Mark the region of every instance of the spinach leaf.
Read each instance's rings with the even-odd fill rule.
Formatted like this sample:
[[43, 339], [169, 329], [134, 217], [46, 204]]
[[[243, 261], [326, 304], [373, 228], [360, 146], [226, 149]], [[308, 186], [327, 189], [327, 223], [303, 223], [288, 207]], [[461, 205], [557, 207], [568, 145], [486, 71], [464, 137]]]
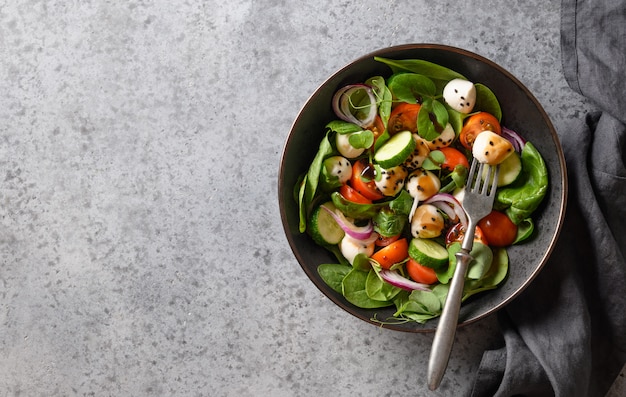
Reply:
[[[412, 199], [406, 190], [402, 190], [394, 199], [389, 201], [370, 204], [364, 204], [354, 203], [347, 200], [338, 192], [333, 192], [331, 195], [331, 199], [334, 205], [343, 213], [348, 217], [355, 219], [365, 219], [372, 218], [383, 208], [387, 207], [398, 213], [404, 213], [408, 216], [412, 203]], [[408, 203], [410, 199], [411, 204]]]
[[431, 141], [435, 140], [440, 134], [436, 129], [431, 118], [431, 112], [433, 112], [433, 100], [430, 98], [424, 98], [418, 113], [417, 126], [419, 135], [426, 140]]
[[486, 86], [480, 83], [475, 83], [476, 93], [476, 100], [474, 108], [474, 111], [484, 111], [491, 114], [496, 117], [498, 121], [501, 121], [502, 115], [501, 107], [497, 98], [493, 92]]
[[318, 186], [324, 159], [332, 153], [333, 149], [328, 138], [328, 132], [320, 143], [318, 151], [315, 156], [304, 179], [299, 195], [299, 212], [300, 218], [299, 229], [302, 234], [306, 229], [307, 216], [309, 208], [315, 197]]
[[393, 71], [406, 71], [421, 74], [435, 80], [443, 80], [448, 81], [457, 78], [467, 80], [464, 76], [457, 72], [443, 66], [427, 61], [418, 59], [396, 60], [380, 57], [374, 57], [375, 60], [386, 64], [391, 67]]
[[365, 130], [349, 134], [349, 142], [351, 146], [358, 149], [362, 148], [367, 149], [371, 147], [374, 142], [374, 135], [372, 131], [368, 130]]
[[402, 295], [400, 299], [395, 299], [396, 311], [393, 316], [406, 318], [421, 323], [440, 315], [442, 308], [442, 301], [438, 295], [431, 291], [426, 291], [416, 290], [411, 292], [408, 296]]
[[517, 225], [518, 226], [517, 231], [517, 235], [513, 243], [513, 244], [517, 244], [524, 241], [529, 238], [532, 234], [534, 230], [534, 223], [532, 218], [526, 218]]
[[348, 265], [338, 264], [320, 264], [317, 269], [318, 273], [324, 282], [337, 292], [342, 294], [342, 282], [345, 277], [352, 269], [352, 267]]
[[341, 134], [348, 134], [358, 132], [362, 130], [360, 126], [346, 121], [340, 120], [335, 120], [330, 122], [326, 126], [326, 128], [334, 132]]
[[515, 224], [518, 224], [529, 217], [538, 207], [547, 193], [548, 183], [548, 172], [543, 159], [532, 143], [527, 142], [522, 150], [521, 156], [522, 166], [522, 173], [513, 185], [500, 188], [497, 193], [495, 199], [494, 208], [504, 211]]
[[389, 208], [383, 208], [373, 217], [374, 226], [374, 230], [381, 235], [385, 237], [390, 237], [401, 233], [407, 223], [408, 218], [406, 214], [396, 212]]
[[[474, 242], [470, 255], [474, 258], [470, 261], [468, 268], [467, 278], [472, 279], [479, 279], [485, 275], [490, 268], [493, 260], [493, 254], [489, 246], [483, 244], [478, 242]], [[457, 263], [456, 253], [460, 251], [461, 247], [461, 242], [454, 242], [448, 247], [449, 259], [449, 263], [448, 267], [440, 270], [436, 269], [436, 273], [439, 281], [444, 284], [447, 284], [453, 276]]]
[[402, 290], [401, 289], [383, 281], [377, 274], [374, 270], [370, 270], [367, 277], [365, 286], [367, 295], [370, 299], [386, 302], [393, 300]]
[[400, 101], [414, 104], [421, 101], [425, 97], [433, 97], [436, 93], [436, 87], [432, 81], [427, 77], [419, 74], [411, 73], [399, 73], [391, 76], [388, 80], [388, 85], [393, 97]]
[[393, 301], [379, 301], [369, 298], [366, 291], [366, 283], [369, 272], [360, 271], [360, 270], [353, 269], [342, 279], [342, 292], [347, 301], [358, 307], [367, 309], [372, 308], [379, 308], [393, 305]]
[[503, 248], [494, 248], [493, 253], [493, 262], [489, 270], [481, 279], [475, 280], [467, 280], [464, 287], [464, 295], [462, 300], [465, 300], [471, 296], [481, 292], [497, 288], [500, 283], [505, 279], [508, 273], [509, 260], [507, 251]]
[[373, 89], [375, 95], [377, 99], [378, 108], [378, 112], [384, 125], [386, 126], [388, 122], [390, 116], [392, 105], [392, 94], [390, 90], [386, 84], [384, 78], [380, 76], [376, 76], [367, 80], [364, 84], [370, 85]]

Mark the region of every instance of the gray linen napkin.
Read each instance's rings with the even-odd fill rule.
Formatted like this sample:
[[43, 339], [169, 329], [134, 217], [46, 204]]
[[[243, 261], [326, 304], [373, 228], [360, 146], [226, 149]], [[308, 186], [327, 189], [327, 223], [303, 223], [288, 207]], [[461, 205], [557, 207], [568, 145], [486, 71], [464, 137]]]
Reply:
[[521, 396], [604, 397], [626, 360], [626, 0], [562, 0], [561, 22], [561, 39], [564, 74], [570, 87], [594, 102], [601, 111], [591, 112], [559, 132], [567, 163], [570, 187], [565, 225], [550, 260], [532, 285], [499, 315], [504, 341], [502, 348], [485, 352], [475, 382], [472, 396]]

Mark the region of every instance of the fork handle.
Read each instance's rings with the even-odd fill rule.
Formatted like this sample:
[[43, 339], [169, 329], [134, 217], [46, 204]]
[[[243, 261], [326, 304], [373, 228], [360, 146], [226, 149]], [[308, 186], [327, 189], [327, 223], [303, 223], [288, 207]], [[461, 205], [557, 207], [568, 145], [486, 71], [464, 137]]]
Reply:
[[428, 369], [428, 385], [430, 390], [437, 389], [442, 379], [448, 363], [457, 327], [465, 279], [469, 264], [473, 258], [470, 255], [468, 250], [462, 248], [459, 252], [456, 253], [457, 263], [450, 287], [436, 331], [430, 353]]

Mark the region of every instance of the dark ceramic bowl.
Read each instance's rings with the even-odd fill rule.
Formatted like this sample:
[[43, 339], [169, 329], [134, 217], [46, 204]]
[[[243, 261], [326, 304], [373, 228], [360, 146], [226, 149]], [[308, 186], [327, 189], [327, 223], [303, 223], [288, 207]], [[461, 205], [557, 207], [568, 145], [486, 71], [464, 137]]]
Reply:
[[[503, 110], [502, 124], [519, 132], [536, 146], [542, 155], [548, 168], [550, 185], [548, 193], [539, 209], [533, 216], [536, 222], [535, 235], [526, 243], [509, 248], [510, 266], [508, 278], [499, 288], [476, 295], [463, 304], [460, 313], [459, 324], [464, 325], [477, 321], [501, 309], [523, 291], [537, 275], [546, 262], [554, 246], [560, 230], [565, 212], [567, 185], [564, 156], [556, 133], [545, 111], [530, 91], [511, 74], [490, 60], [466, 50], [436, 44], [410, 44], [378, 50], [353, 61], [328, 78], [311, 96], [298, 115], [287, 138], [280, 165], [278, 187], [280, 212], [285, 233], [294, 254], [307, 276], [326, 296], [347, 312], [367, 322], [381, 326], [371, 318], [385, 319], [393, 314], [394, 308], [368, 310], [355, 307], [324, 283], [317, 272], [317, 265], [324, 263], [336, 263], [334, 256], [324, 249], [316, 245], [307, 234], [300, 234], [298, 230], [298, 208], [293, 196], [293, 189], [299, 175], [307, 171], [325, 132], [325, 125], [336, 118], [331, 108], [331, 98], [337, 89], [347, 84], [362, 82], [374, 75], [390, 76], [391, 72], [387, 66], [374, 60], [374, 56], [396, 59], [422, 59], [448, 67], [464, 75], [473, 82], [486, 84], [496, 95]], [[409, 332], [431, 332], [437, 327], [438, 319], [433, 319], [424, 324], [408, 323], [383, 326], [390, 329]]]

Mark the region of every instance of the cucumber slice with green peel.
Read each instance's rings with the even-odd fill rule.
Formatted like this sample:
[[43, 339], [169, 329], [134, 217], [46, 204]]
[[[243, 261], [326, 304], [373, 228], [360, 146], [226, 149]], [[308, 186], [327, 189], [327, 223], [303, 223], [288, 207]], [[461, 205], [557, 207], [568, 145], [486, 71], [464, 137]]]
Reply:
[[[511, 184], [517, 180], [522, 171], [522, 165], [520, 155], [516, 152], [514, 152], [506, 158], [503, 162], [499, 164], [499, 170], [497, 186], [499, 187], [504, 186]], [[488, 167], [485, 167], [483, 173], [483, 179], [486, 179], [486, 174]]]
[[309, 233], [315, 242], [321, 245], [336, 245], [341, 241], [345, 234], [343, 230], [328, 211], [321, 206], [325, 206], [329, 211], [335, 211], [336, 207], [332, 202], [327, 202], [316, 208], [311, 215], [311, 220], [309, 226]]
[[409, 256], [422, 265], [438, 270], [443, 268], [449, 264], [449, 254], [446, 248], [436, 241], [432, 239], [422, 238], [417, 237], [412, 239], [409, 248]]
[[378, 149], [374, 155], [374, 161], [384, 169], [388, 169], [402, 164], [414, 151], [416, 144], [410, 131], [403, 131], [394, 135]]

